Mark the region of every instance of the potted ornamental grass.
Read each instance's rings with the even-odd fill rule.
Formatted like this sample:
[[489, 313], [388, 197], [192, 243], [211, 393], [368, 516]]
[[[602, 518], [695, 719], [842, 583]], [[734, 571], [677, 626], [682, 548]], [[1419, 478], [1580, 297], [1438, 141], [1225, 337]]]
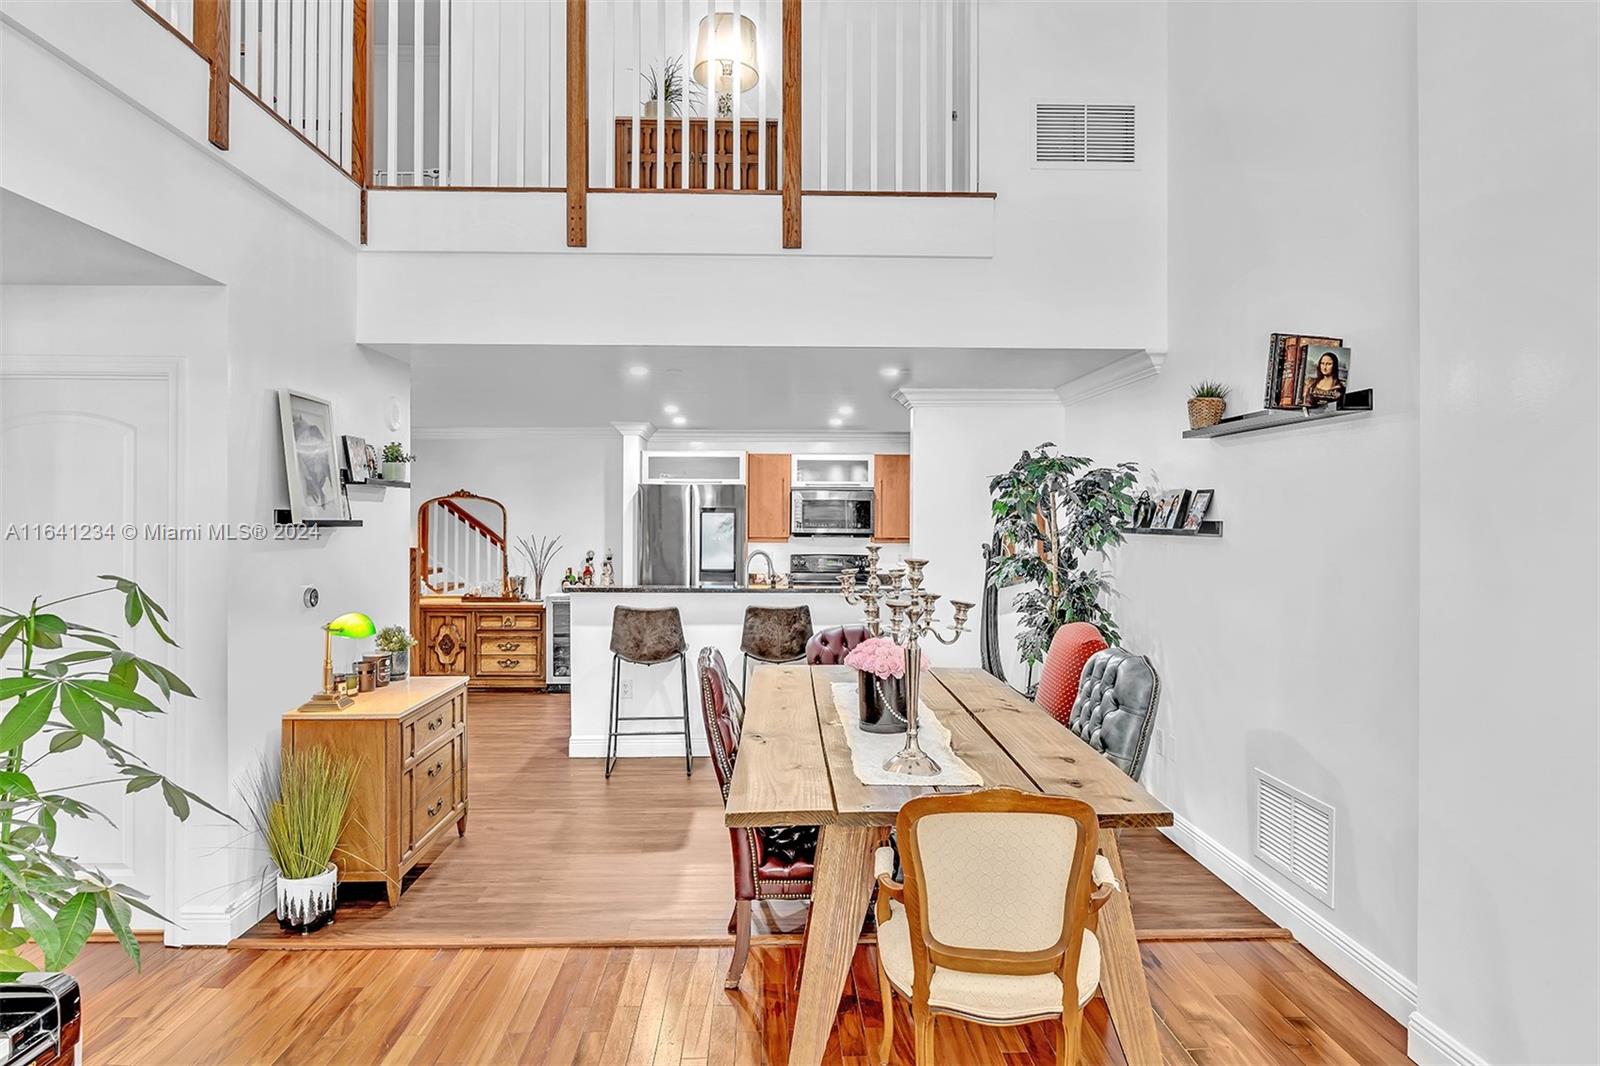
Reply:
[[332, 861], [348, 819], [356, 774], [355, 762], [338, 757], [320, 746], [285, 749], [277, 766], [265, 757], [243, 796], [251, 817], [266, 846], [276, 878], [277, 917], [281, 928], [306, 935], [334, 921], [338, 869]]
[[419, 642], [403, 626], [391, 625], [379, 629], [375, 635], [375, 645], [378, 650], [389, 654], [390, 658], [389, 680], [405, 680], [409, 671], [409, 651]]
[[[61, 609], [76, 615], [86, 601], [101, 597], [121, 598], [121, 616], [130, 635], [142, 626], [164, 645], [176, 647], [165, 610], [133, 580], [102, 574], [103, 586], [44, 602], [37, 596], [25, 612], [0, 606], [0, 657], [9, 663], [0, 674], [0, 860], [0, 983], [24, 980], [40, 967], [20, 950], [32, 943], [46, 971], [62, 971], [83, 949], [100, 918], [136, 964], [141, 950], [133, 931], [133, 911], [167, 922], [145, 902], [146, 896], [60, 849], [58, 829], [70, 820], [116, 822], [85, 799], [85, 789], [121, 787], [122, 793], [157, 792], [176, 818], [187, 821], [196, 804], [231, 822], [232, 818], [156, 770], [123, 744], [128, 716], [151, 718], [163, 714], [173, 696], [194, 697], [188, 685], [159, 662], [133, 654], [108, 630], [71, 620]], [[99, 752], [110, 766], [89, 781], [63, 781], [65, 753], [79, 749]], [[82, 767], [82, 753], [71, 760]]]
[[[849, 651], [843, 664], [858, 671], [859, 711], [861, 727], [864, 731], [876, 733], [903, 733], [907, 731], [908, 690], [906, 678], [907, 652], [890, 637], [870, 637]], [[927, 669], [927, 655], [922, 653], [922, 668]]]

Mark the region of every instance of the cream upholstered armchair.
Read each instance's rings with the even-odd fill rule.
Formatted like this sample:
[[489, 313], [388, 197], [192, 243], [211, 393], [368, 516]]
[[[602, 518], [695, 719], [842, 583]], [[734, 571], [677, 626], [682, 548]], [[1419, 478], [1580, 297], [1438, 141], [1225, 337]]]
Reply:
[[905, 804], [897, 819], [897, 835], [904, 865], [904, 884], [892, 880], [893, 854], [887, 846], [876, 854], [879, 977], [885, 1018], [881, 1062], [889, 1062], [893, 1039], [894, 993], [911, 1001], [916, 1061], [923, 1066], [933, 1064], [933, 1015], [946, 1014], [987, 1025], [1009, 1026], [1059, 1018], [1058, 1066], [1077, 1066], [1082, 1010], [1099, 988], [1100, 950], [1093, 929], [1099, 909], [1119, 886], [1108, 861], [1097, 854], [1098, 824], [1094, 809], [1076, 800], [996, 789], [964, 794], [928, 795]]

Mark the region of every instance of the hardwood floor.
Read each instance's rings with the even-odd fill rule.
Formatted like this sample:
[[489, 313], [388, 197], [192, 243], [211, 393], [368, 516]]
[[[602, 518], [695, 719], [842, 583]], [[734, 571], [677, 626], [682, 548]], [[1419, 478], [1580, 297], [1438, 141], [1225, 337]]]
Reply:
[[[126, 1064], [251, 1063], [563, 1063], [758, 1064], [784, 1066], [800, 952], [788, 944], [754, 948], [741, 988], [725, 993], [719, 981], [731, 949], [719, 947], [511, 948], [404, 949], [283, 952], [149, 947], [141, 975], [113, 944], [92, 944], [72, 968], [85, 989], [85, 1062]], [[1200, 1066], [1279, 1063], [1404, 1064], [1405, 1030], [1338, 979], [1296, 943], [1279, 940], [1147, 943], [1141, 948], [1166, 1046], [1182, 1045]], [[935, 1031], [942, 1065], [1054, 1063], [1054, 1035], [1046, 1024], [1001, 1030], [939, 1018]], [[872, 947], [860, 948], [823, 1062], [851, 1066], [873, 1063], [882, 1029]], [[1088, 1008], [1082, 1051], [1086, 1065], [1124, 1063], [1101, 999]], [[909, 1016], [899, 1002], [894, 1063], [911, 1063]]]
[[[449, 838], [409, 876], [400, 906], [391, 910], [375, 886], [343, 886], [337, 922], [309, 938], [283, 934], [270, 917], [248, 932], [238, 946], [299, 948], [624, 945], [633, 946], [720, 946], [732, 942], [726, 927], [732, 904], [731, 864], [719, 790], [708, 760], [698, 760], [691, 778], [674, 759], [624, 759], [608, 781], [598, 760], [567, 758], [568, 700], [564, 694], [476, 693], [471, 696], [471, 811], [467, 835]], [[1121, 838], [1136, 926], [1144, 938], [1289, 935], [1154, 830], [1125, 832]], [[758, 905], [756, 935], [796, 940], [804, 922], [804, 904]]]

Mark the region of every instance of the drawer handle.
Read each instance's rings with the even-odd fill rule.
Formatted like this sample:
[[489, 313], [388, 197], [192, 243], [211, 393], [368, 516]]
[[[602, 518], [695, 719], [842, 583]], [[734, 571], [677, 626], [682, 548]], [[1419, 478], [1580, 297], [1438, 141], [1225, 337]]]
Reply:
[[502, 651], [509, 652], [513, 652], [520, 649], [520, 642], [503, 641], [498, 643], [497, 647]]
[[514, 628], [516, 624], [516, 620], [515, 616], [504, 616], [502, 624], [504, 628]]
[[442, 761], [436, 762], [435, 766], [431, 768], [427, 771], [427, 776], [431, 778], [435, 777], [438, 773], [442, 771], [443, 765]]
[[430, 818], [436, 816], [443, 808], [446, 801], [442, 798], [428, 808], [426, 816]]
[[503, 668], [509, 669], [515, 667], [520, 663], [520, 659], [510, 658], [503, 658], [496, 660], [497, 664]]
[[429, 722], [427, 727], [429, 732], [435, 731], [443, 725], [444, 721], [444, 717], [442, 715]]

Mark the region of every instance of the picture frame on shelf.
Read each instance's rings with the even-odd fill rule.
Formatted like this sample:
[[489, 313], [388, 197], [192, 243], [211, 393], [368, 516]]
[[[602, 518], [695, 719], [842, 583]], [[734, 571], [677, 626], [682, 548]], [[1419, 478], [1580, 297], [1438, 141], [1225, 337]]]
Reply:
[[382, 472], [377, 450], [372, 444], [368, 443], [364, 447], [365, 464], [369, 480], [378, 478]]
[[1343, 339], [1330, 337], [1298, 334], [1272, 333], [1269, 342], [1269, 353], [1263, 403], [1264, 409], [1289, 409], [1302, 407], [1303, 384], [1308, 346], [1343, 347]]
[[1301, 397], [1303, 406], [1313, 409], [1338, 404], [1348, 392], [1348, 381], [1352, 354], [1348, 347], [1316, 344], [1306, 346]]
[[328, 401], [293, 389], [278, 389], [279, 409], [291, 521], [296, 524], [326, 520], [346, 520], [349, 516], [347, 497], [341, 480], [337, 438], [333, 432], [331, 406]]
[[1214, 489], [1195, 489], [1191, 495], [1181, 528], [1187, 531], [1199, 532], [1201, 528], [1214, 497]]
[[1177, 489], [1162, 493], [1158, 500], [1150, 529], [1179, 529], [1182, 522], [1189, 496], [1188, 489]]
[[341, 437], [348, 482], [354, 484], [361, 484], [367, 482], [370, 476], [370, 469], [367, 463], [367, 446], [364, 438], [350, 435]]

